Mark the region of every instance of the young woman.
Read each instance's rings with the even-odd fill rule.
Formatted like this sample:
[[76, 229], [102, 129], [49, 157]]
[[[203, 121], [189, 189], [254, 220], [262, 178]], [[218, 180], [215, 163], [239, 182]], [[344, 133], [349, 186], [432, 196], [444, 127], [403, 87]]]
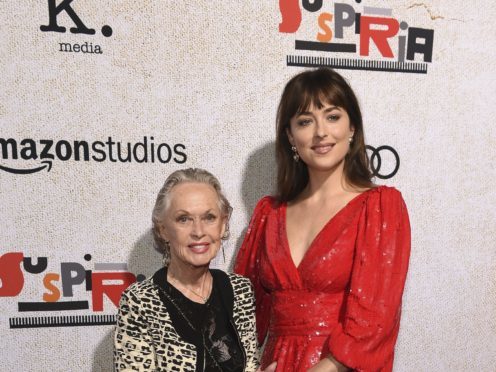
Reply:
[[290, 80], [284, 90], [278, 110], [276, 148], [278, 169], [277, 182], [277, 196], [263, 198], [256, 207], [235, 265], [235, 271], [250, 278], [255, 288], [259, 342], [266, 341], [262, 367], [277, 361], [277, 371], [392, 371], [395, 344], [399, 328], [401, 301], [408, 265], [410, 249], [410, 226], [405, 204], [399, 191], [394, 188], [373, 185], [365, 148], [361, 112], [355, 95], [345, 80], [333, 70], [322, 68], [300, 73]]

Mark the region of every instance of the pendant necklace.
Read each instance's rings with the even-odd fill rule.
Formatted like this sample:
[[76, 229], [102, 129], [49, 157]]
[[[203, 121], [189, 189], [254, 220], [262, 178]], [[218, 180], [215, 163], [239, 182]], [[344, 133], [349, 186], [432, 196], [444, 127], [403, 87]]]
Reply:
[[172, 276], [169, 276], [169, 280], [172, 280], [175, 284], [194, 295], [202, 300], [203, 303], [206, 303], [208, 299], [208, 296], [204, 296], [202, 295], [206, 279], [208, 272], [204, 275], [203, 280], [200, 289], [200, 293], [199, 293], [192, 289], [185, 286]]

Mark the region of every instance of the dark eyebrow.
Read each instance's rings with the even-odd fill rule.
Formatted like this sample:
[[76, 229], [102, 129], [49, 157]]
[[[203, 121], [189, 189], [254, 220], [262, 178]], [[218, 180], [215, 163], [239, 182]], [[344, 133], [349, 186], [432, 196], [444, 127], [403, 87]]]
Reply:
[[328, 113], [332, 111], [337, 110], [342, 111], [340, 110], [342, 109], [337, 106], [331, 106], [324, 110], [325, 113]]
[[[337, 110], [342, 111], [342, 109], [340, 107], [336, 106], [330, 106], [324, 110], [324, 113], [328, 113], [334, 110]], [[306, 115], [312, 115], [312, 113], [307, 111], [303, 111], [296, 114], [296, 117]]]
[[[185, 215], [190, 215], [190, 212], [181, 209], [174, 212], [176, 215], [187, 214]], [[214, 209], [211, 208], [201, 214], [204, 215], [211, 213], [215, 213]]]
[[181, 214], [185, 214], [189, 215], [189, 212], [181, 209], [179, 210], [177, 210], [173, 212], [177, 215]]

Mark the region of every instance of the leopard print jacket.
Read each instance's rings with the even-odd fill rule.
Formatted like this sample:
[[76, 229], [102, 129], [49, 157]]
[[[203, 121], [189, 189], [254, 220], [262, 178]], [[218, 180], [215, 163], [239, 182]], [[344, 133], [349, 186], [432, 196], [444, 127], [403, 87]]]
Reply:
[[[182, 339], [175, 329], [164, 303], [159, 295], [160, 289], [151, 277], [141, 282], [133, 283], [123, 294], [121, 298], [114, 339], [114, 363], [116, 371], [164, 371], [191, 372], [202, 370], [197, 364], [196, 346]], [[229, 274], [221, 273], [229, 280], [234, 302], [232, 316], [233, 322], [240, 339], [246, 358], [245, 372], [255, 372], [259, 365], [259, 359], [256, 334], [254, 294], [249, 279], [233, 273]]]

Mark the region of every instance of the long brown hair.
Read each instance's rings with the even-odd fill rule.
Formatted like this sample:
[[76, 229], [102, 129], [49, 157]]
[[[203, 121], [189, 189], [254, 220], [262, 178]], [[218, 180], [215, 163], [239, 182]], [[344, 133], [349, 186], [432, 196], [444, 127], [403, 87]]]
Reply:
[[350, 149], [345, 157], [344, 166], [344, 172], [345, 180], [352, 186], [365, 188], [373, 186], [371, 179], [372, 175], [369, 166], [369, 160], [366, 152], [362, 119], [359, 103], [352, 89], [342, 76], [330, 68], [320, 68], [312, 70], [307, 70], [293, 77], [286, 85], [282, 94], [277, 113], [276, 153], [277, 165], [277, 183], [278, 199], [283, 203], [294, 199], [301, 193], [308, 183], [309, 179], [308, 168], [302, 160], [295, 162], [287, 134], [291, 118], [300, 113], [306, 111], [313, 105], [319, 109], [326, 103], [338, 106], [345, 109], [350, 119], [350, 124], [354, 129], [353, 140], [350, 145]]

